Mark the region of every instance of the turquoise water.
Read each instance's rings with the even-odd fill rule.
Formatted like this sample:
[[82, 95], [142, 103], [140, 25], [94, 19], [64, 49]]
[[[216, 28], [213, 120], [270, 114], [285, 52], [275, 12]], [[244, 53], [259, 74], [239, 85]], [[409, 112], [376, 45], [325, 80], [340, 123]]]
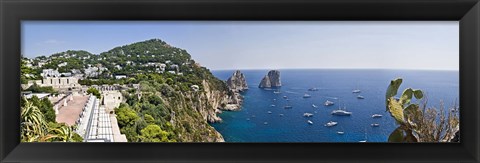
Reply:
[[[446, 106], [451, 106], [458, 102], [459, 94], [459, 71], [426, 71], [404, 70], [359, 70], [319, 69], [317, 70], [280, 70], [283, 87], [279, 88], [280, 94], [275, 94], [273, 90], [257, 88], [259, 83], [268, 70], [243, 70], [249, 87], [248, 91], [244, 92], [244, 103], [240, 111], [224, 112], [220, 115], [224, 122], [212, 124], [224, 137], [227, 142], [356, 142], [367, 139], [368, 142], [386, 142], [389, 135], [396, 127], [394, 120], [385, 109], [385, 92], [390, 80], [401, 76], [404, 80], [400, 90], [410, 87], [416, 89], [423, 89], [428, 99], [428, 105], [439, 107], [441, 99]], [[214, 75], [220, 79], [225, 80], [233, 74], [234, 70], [223, 70], [221, 71], [212, 71]], [[345, 106], [347, 111], [353, 112], [351, 116], [332, 116], [330, 111], [340, 108]], [[357, 99], [357, 95], [351, 92], [355, 89], [360, 89], [365, 99]], [[337, 121], [338, 125], [331, 127], [323, 126], [330, 121]], [[326, 99], [336, 103], [332, 106], [323, 106]], [[382, 118], [371, 118], [372, 114], [383, 114]], [[315, 114], [311, 117], [303, 117], [304, 112]], [[315, 86], [319, 91], [306, 91]], [[292, 109], [284, 109], [284, 105], [292, 105]], [[371, 123], [379, 123], [380, 127], [372, 127]], [[309, 94], [312, 98], [302, 98], [305, 93]], [[343, 131], [344, 135], [339, 135], [336, 131]], [[313, 125], [308, 124], [307, 120], [313, 121]], [[287, 95], [289, 102], [282, 97]], [[315, 109], [312, 104], [318, 105]], [[271, 107], [272, 103], [276, 107]]]

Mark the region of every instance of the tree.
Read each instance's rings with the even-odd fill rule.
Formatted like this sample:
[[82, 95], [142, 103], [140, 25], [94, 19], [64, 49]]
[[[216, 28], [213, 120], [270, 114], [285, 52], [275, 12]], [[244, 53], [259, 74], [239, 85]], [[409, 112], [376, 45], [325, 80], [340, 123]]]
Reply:
[[146, 123], [150, 124], [154, 124], [155, 123], [155, 119], [150, 115], [149, 114], [145, 114], [144, 117], [144, 118], [146, 122]]
[[132, 126], [134, 125], [136, 120], [140, 118], [139, 117], [136, 112], [128, 107], [124, 106], [126, 107], [122, 107], [115, 110], [117, 117], [118, 123], [120, 126], [121, 127], [128, 126]]
[[167, 137], [169, 137], [169, 133], [165, 131], [161, 130], [160, 126], [152, 124], [148, 125], [148, 126], [141, 130], [140, 140], [143, 142], [174, 142], [174, 140], [171, 140]]
[[95, 96], [99, 99], [101, 99], [101, 95], [99, 91], [95, 88], [94, 87], [90, 87], [89, 89], [88, 87], [87, 94], [91, 95], [89, 94], [91, 94]]
[[32, 142], [41, 140], [46, 134], [48, 130], [47, 126], [47, 122], [46, 122], [42, 113], [39, 108], [33, 105], [33, 103], [25, 99], [24, 98], [25, 104], [24, 102], [24, 106], [21, 107], [21, 123], [20, 121], [21, 129], [21, 138], [22, 142]]

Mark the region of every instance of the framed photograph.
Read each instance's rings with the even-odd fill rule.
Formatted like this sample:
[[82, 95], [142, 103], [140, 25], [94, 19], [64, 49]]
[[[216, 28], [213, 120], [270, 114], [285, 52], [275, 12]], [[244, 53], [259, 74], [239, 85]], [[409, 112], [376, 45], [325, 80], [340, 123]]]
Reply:
[[479, 122], [479, 83], [480, 5], [476, 0], [452, 1], [439, 1], [395, 0], [387, 2], [377, 1], [187, 1], [76, 1], [40, 1], [1, 1], [1, 102], [1, 160], [5, 162], [283, 162], [474, 162], [480, 161]]

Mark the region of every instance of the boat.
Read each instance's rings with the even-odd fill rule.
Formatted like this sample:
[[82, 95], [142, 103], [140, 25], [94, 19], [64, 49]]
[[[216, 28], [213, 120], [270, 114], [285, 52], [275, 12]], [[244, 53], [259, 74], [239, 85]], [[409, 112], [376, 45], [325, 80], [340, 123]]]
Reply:
[[377, 123], [375, 123], [370, 125], [373, 127], [379, 127], [381, 125]]
[[282, 92], [278, 91], [275, 91], [272, 93], [276, 94], [280, 94]]
[[294, 108], [292, 106], [288, 105], [287, 105], [283, 107], [285, 108], [283, 109], [289, 109]]
[[245, 119], [248, 121], [250, 121], [250, 118]]
[[264, 122], [264, 125], [267, 125], [268, 123], [269, 122]]
[[308, 120], [307, 123], [311, 125], [313, 125], [313, 122], [310, 120]]
[[287, 96], [283, 96], [284, 100], [285, 99], [289, 98]]
[[345, 133], [342, 131], [337, 131], [337, 134], [342, 135]]
[[284, 114], [279, 114], [279, 116], [284, 116]]
[[272, 114], [272, 112], [270, 111], [266, 112], [269, 114]]
[[364, 97], [360, 95], [359, 96], [358, 94], [357, 99], [364, 99]]
[[325, 126], [330, 127], [334, 126], [338, 124], [338, 122], [332, 121], [331, 121], [326, 124], [325, 125]]
[[314, 108], [318, 108], [319, 107], [314, 104], [312, 104], [313, 109]]
[[271, 107], [275, 107], [275, 105], [273, 104], [271, 105], [269, 106]]
[[325, 106], [329, 106], [334, 105], [334, 102], [328, 100], [325, 102]]
[[309, 88], [308, 91], [318, 91], [320, 89], [316, 88]]
[[378, 114], [374, 114], [370, 117], [375, 118], [380, 118], [384, 115]]
[[308, 117], [312, 117], [314, 115], [311, 113], [304, 113], [303, 116]]
[[358, 141], [360, 142], [367, 142], [367, 133], [365, 128], [365, 139], [363, 140]]
[[349, 112], [343, 109], [339, 108], [340, 109], [334, 110], [330, 113], [333, 115], [344, 116], [349, 116], [353, 113], [351, 112]]
[[356, 89], [351, 92], [353, 93], [361, 93], [361, 90], [357, 89]]
[[250, 116], [253, 117], [257, 117], [254, 115]]
[[310, 98], [311, 96], [312, 95], [306, 94], [304, 94], [303, 98]]

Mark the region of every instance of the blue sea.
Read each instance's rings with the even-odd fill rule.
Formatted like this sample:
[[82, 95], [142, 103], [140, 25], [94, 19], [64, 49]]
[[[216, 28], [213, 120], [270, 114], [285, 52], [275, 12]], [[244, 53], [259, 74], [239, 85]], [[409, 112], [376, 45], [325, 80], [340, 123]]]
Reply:
[[[459, 71], [398, 70], [382, 70], [366, 69], [360, 70], [338, 69], [296, 69], [286, 70], [280, 70], [282, 87], [275, 89], [262, 89], [258, 88], [259, 83], [269, 70], [240, 70], [245, 76], [250, 90], [243, 92], [244, 102], [240, 111], [224, 111], [220, 116], [224, 122], [211, 124], [214, 128], [222, 134], [226, 142], [357, 142], [363, 140], [370, 142], [386, 142], [390, 133], [397, 127], [394, 120], [386, 110], [385, 105], [385, 92], [391, 80], [399, 77], [403, 78], [403, 82], [399, 90], [399, 94], [406, 88], [422, 89], [428, 99], [428, 106], [439, 106], [442, 100], [446, 106], [452, 106], [459, 101]], [[218, 79], [225, 80], [233, 74], [234, 70], [218, 70], [212, 72]], [[352, 112], [352, 116], [338, 116], [330, 115], [332, 111], [340, 107], [346, 107], [347, 111]], [[337, 121], [338, 125], [331, 127], [323, 126], [330, 121]], [[332, 106], [324, 106], [326, 99], [336, 103]], [[383, 118], [371, 118], [372, 114], [382, 114]], [[360, 89], [362, 93], [356, 94], [351, 92], [355, 89]], [[312, 113], [312, 117], [303, 117], [305, 112]], [[306, 91], [310, 88], [319, 88], [319, 91]], [[380, 127], [372, 127], [371, 123], [379, 123]], [[305, 93], [309, 94], [312, 98], [302, 98]], [[291, 105], [292, 109], [284, 109], [284, 105]], [[362, 95], [365, 99], [357, 99], [357, 95]], [[336, 131], [343, 131], [344, 135], [339, 135]], [[311, 120], [313, 125], [308, 124], [306, 120]], [[287, 95], [289, 102], [282, 97]], [[280, 91], [280, 94], [275, 94], [274, 90]], [[312, 104], [319, 106], [315, 109]], [[272, 103], [276, 107], [271, 107]]]

